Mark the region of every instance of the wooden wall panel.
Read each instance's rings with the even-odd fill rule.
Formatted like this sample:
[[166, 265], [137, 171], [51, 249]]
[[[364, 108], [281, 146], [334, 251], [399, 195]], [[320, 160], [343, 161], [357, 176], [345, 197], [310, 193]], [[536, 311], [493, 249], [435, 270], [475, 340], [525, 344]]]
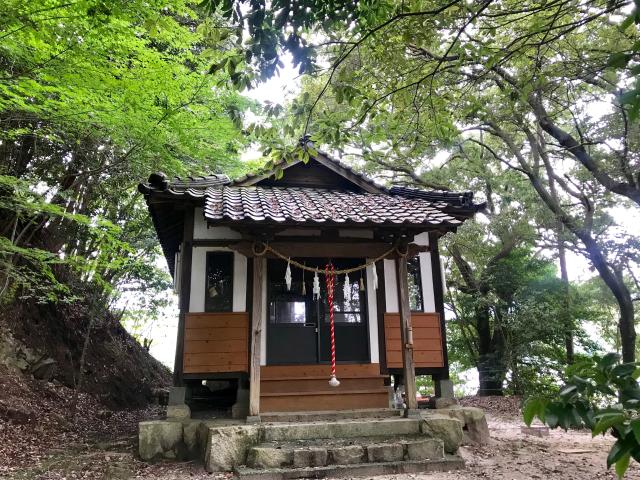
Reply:
[[227, 313], [188, 313], [185, 318], [184, 351], [184, 373], [196, 373], [248, 372], [248, 337], [249, 315], [244, 312], [229, 312]]
[[[411, 316], [414, 348], [413, 353], [415, 367], [444, 367], [444, 358], [442, 346], [442, 334], [440, 324], [440, 318], [438, 313], [421, 313], [413, 312]], [[384, 320], [385, 340], [387, 368], [402, 368], [402, 355], [400, 335], [400, 318], [398, 313], [384, 313]]]

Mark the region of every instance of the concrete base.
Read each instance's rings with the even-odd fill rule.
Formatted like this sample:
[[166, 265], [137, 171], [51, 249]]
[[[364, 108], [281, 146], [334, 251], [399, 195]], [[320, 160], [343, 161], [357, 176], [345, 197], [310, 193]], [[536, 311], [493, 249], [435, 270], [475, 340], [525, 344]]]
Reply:
[[170, 388], [169, 392], [168, 405], [181, 405], [186, 403], [187, 387], [178, 387], [174, 386]]
[[139, 426], [139, 441], [140, 455], [144, 460], [165, 459], [199, 459], [204, 461], [206, 470], [212, 472], [234, 470], [245, 464], [266, 469], [287, 467], [293, 471], [305, 468], [324, 468], [335, 463], [333, 470], [345, 465], [359, 466], [382, 463], [388, 464], [428, 460], [438, 463], [444, 452], [455, 453], [463, 438], [462, 426], [478, 423], [477, 412], [463, 409], [446, 411], [420, 410], [417, 418], [389, 417], [385, 418], [335, 419], [308, 422], [246, 424], [239, 420], [221, 419], [207, 421], [192, 419], [141, 422]]
[[232, 418], [239, 419], [248, 417], [249, 411], [249, 390], [242, 388], [238, 388], [236, 397], [236, 401], [231, 408]]
[[185, 404], [170, 404], [167, 406], [166, 415], [167, 419], [176, 419], [180, 420], [185, 419], [190, 419], [191, 415], [190, 407]]

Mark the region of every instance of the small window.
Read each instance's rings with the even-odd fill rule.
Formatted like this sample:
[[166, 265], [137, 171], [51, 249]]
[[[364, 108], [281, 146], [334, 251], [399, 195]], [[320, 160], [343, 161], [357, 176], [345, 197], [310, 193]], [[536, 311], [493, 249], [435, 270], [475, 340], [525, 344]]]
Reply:
[[285, 324], [306, 324], [306, 303], [303, 299], [297, 300], [275, 299], [270, 304], [270, 323]]
[[[359, 283], [359, 277], [355, 279], [350, 279], [350, 299], [345, 298], [344, 293], [344, 276], [341, 275], [336, 277], [334, 292], [334, 323], [339, 324], [362, 324], [363, 320], [362, 313], [362, 307], [365, 301], [365, 294], [364, 290], [360, 290]], [[329, 308], [325, 285], [321, 283], [321, 295], [324, 300], [324, 313], [325, 323], [330, 323], [329, 312]]]
[[423, 297], [420, 267], [420, 259], [418, 255], [417, 257], [409, 258], [407, 263], [408, 277], [409, 302], [411, 311], [423, 311]]
[[208, 252], [206, 262], [206, 281], [205, 304], [205, 311], [210, 312], [230, 312], [233, 308], [233, 253], [229, 252]]

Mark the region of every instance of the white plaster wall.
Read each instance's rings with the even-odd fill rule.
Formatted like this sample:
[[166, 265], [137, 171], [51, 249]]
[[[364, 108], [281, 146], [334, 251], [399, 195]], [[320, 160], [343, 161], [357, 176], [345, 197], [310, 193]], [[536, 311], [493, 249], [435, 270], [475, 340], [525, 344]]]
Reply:
[[[207, 252], [216, 251], [230, 251], [230, 249], [222, 247], [194, 247], [192, 251], [191, 290], [190, 295], [189, 312], [205, 312], [206, 264], [206, 256]], [[233, 276], [233, 312], [246, 312], [247, 275], [247, 257], [234, 251]]]
[[423, 298], [423, 312], [436, 312], [433, 282], [433, 278], [431, 258], [431, 252], [419, 252], [420, 264], [420, 268], [422, 288]]
[[395, 260], [391, 260], [385, 259], [384, 262], [385, 301], [386, 313], [399, 313], [398, 297], [396, 275]]
[[[436, 312], [433, 283], [433, 276], [430, 252], [419, 252], [420, 266], [420, 270], [423, 300], [423, 312]], [[429, 237], [428, 232], [424, 232], [414, 237], [414, 244], [422, 246], [429, 246]]]
[[194, 240], [209, 239], [238, 239], [242, 237], [238, 232], [234, 231], [228, 227], [208, 227], [207, 223], [204, 217], [203, 209], [198, 207], [194, 209]]
[[[433, 283], [433, 276], [430, 252], [419, 252], [420, 266], [420, 270], [423, 298], [423, 312], [436, 312]], [[385, 301], [386, 313], [398, 313], [399, 310], [395, 260], [384, 260]], [[413, 244], [423, 246], [429, 246], [428, 232], [425, 232], [415, 236]], [[444, 282], [444, 273], [443, 275], [443, 284]]]
[[377, 303], [376, 299], [377, 293], [374, 283], [373, 270], [376, 265], [369, 265], [366, 270], [367, 303], [367, 308], [369, 324], [370, 361], [370, 363], [379, 363], [379, 349], [378, 326], [378, 320]]

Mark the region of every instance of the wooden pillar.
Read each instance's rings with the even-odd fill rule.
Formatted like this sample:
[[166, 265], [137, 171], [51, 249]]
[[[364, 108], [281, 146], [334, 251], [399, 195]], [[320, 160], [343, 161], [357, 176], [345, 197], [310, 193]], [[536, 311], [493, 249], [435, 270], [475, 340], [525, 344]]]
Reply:
[[251, 323], [252, 327], [251, 345], [249, 399], [249, 421], [259, 421], [260, 403], [260, 366], [264, 308], [263, 297], [263, 281], [266, 268], [266, 261], [264, 257], [254, 257], [253, 262], [252, 287], [253, 291], [252, 306], [252, 319]]
[[407, 256], [400, 256], [396, 261], [396, 273], [398, 288], [402, 354], [404, 381], [407, 409], [414, 412], [417, 408], [415, 371], [413, 356], [413, 340], [408, 282]]
[[[181, 245], [180, 256], [180, 273], [174, 270], [174, 275], [179, 275], [180, 279], [179, 296], [179, 318], [174, 362], [173, 383], [175, 387], [179, 387], [183, 386], [184, 339], [185, 319], [190, 307], [191, 279], [192, 257], [194, 221], [194, 208], [187, 207], [185, 213], [183, 231], [183, 241]], [[174, 268], [178, 268], [177, 264]]]

